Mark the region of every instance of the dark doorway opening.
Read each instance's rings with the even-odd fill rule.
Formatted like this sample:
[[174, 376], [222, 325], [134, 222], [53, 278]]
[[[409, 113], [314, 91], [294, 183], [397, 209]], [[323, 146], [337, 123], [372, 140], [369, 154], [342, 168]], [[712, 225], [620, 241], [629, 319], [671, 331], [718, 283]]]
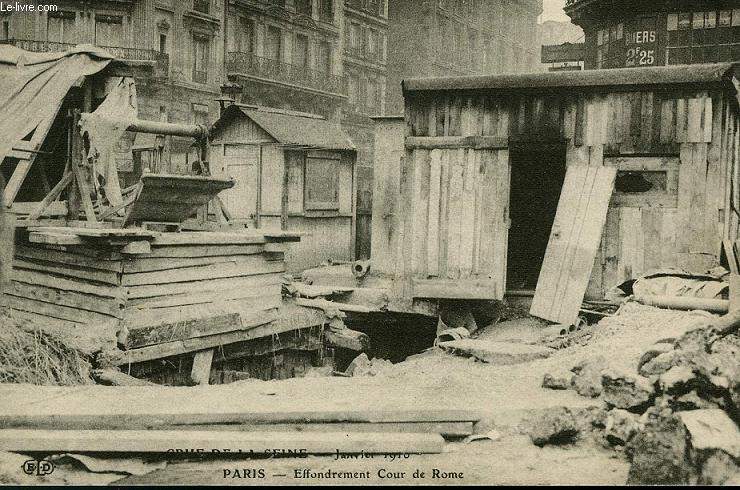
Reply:
[[565, 176], [566, 164], [566, 147], [564, 143], [546, 144], [531, 142], [514, 146], [510, 148], [511, 170], [510, 203], [510, 221], [507, 264], [507, 290], [535, 290], [547, 246]]

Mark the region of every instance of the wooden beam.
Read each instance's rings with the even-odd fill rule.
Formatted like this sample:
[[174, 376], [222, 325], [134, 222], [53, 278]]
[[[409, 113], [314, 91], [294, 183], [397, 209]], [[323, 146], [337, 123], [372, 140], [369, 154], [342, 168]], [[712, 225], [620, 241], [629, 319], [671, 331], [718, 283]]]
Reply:
[[201, 452], [241, 452], [247, 454], [268, 454], [275, 448], [300, 448], [311, 454], [360, 453], [441, 453], [445, 442], [439, 434], [389, 433], [320, 433], [218, 431], [120, 430], [113, 433], [106, 430], [38, 430], [6, 429], [0, 431], [0, 447], [7, 451], [74, 452], [124, 452], [167, 453], [177, 450]]
[[[65, 430], [84, 429], [101, 429], [112, 430], [136, 428], [166, 429], [175, 426], [262, 424], [298, 424], [361, 423], [430, 423], [453, 422], [478, 422], [483, 415], [475, 410], [405, 409], [333, 410], [295, 411], [291, 410], [255, 411], [219, 411], [205, 412], [199, 407], [177, 402], [181, 397], [172, 398], [164, 390], [162, 400], [168, 403], [161, 406], [147, 406], [146, 413], [137, 408], [113, 411], [108, 408], [91, 405], [90, 413], [69, 413], [59, 412], [52, 406], [44, 407], [43, 413], [33, 414], [0, 414], [0, 429], [61, 429]], [[122, 408], [126, 406], [128, 397], [140, 397], [140, 393], [151, 393], [150, 388], [132, 389], [123, 393], [121, 398]], [[94, 392], [84, 391], [71, 395], [79, 402], [78, 407], [94, 401]]]
[[457, 280], [435, 279], [426, 280], [412, 279], [413, 291], [413, 297], [417, 298], [464, 299], [496, 299], [500, 293], [497, 289], [496, 282], [492, 280], [464, 279]]
[[429, 150], [438, 149], [454, 149], [461, 148], [484, 149], [507, 149], [509, 146], [508, 138], [495, 137], [489, 136], [440, 136], [436, 137], [406, 137], [405, 142], [406, 149], [425, 149]]
[[209, 384], [210, 374], [214, 351], [213, 349], [206, 349], [208, 350], [199, 351], [194, 354], [192, 367], [190, 376], [192, 381], [196, 384], [201, 385], [205, 385]]

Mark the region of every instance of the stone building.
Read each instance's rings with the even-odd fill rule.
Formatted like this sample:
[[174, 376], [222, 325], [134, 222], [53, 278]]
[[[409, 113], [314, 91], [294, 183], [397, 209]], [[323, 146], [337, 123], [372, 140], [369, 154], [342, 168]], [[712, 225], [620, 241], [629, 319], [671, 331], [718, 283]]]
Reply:
[[[152, 65], [151, 71], [143, 70], [147, 75], [137, 77], [137, 88], [140, 118], [183, 123], [206, 123], [218, 117], [219, 88], [223, 82], [223, 28], [224, 6], [222, 0], [105, 0], [99, 1], [77, 0], [61, 0], [54, 2], [55, 10], [32, 12], [5, 12], [0, 19], [0, 42], [11, 43], [21, 48], [33, 51], [64, 51], [78, 44], [94, 44], [123, 59], [146, 62]], [[170, 168], [154, 169], [165, 171], [186, 171], [190, 142], [175, 139], [166, 144], [172, 156]], [[154, 138], [138, 137], [135, 146], [140, 149], [149, 149], [156, 145]], [[48, 2], [26, 1], [19, 4], [49, 5]]]
[[392, 48], [389, 52], [386, 102], [387, 114], [403, 114], [402, 79], [414, 77], [451, 76], [531, 72], [539, 69], [540, 52], [537, 29], [537, 17], [542, 13], [542, 0], [397, 0], [389, 2], [389, 44]]
[[604, 68], [621, 68], [735, 61], [740, 61], [740, 3], [736, 0], [666, 0], [646, 2], [638, 0], [568, 0], [564, 10], [574, 23], [585, 30], [585, 69]]

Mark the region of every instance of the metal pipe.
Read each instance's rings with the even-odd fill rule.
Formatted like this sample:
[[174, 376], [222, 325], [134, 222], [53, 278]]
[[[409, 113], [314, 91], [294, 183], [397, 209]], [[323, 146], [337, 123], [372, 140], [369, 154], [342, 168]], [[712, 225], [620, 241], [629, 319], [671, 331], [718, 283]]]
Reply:
[[127, 127], [128, 131], [143, 133], [159, 134], [175, 136], [190, 137], [201, 140], [207, 138], [208, 134], [208, 128], [202, 125], [194, 124], [169, 123], [165, 122], [142, 120], [137, 120]]
[[186, 137], [191, 137], [200, 140], [207, 139], [209, 130], [206, 126], [195, 124], [170, 123], [157, 121], [141, 120], [137, 119], [127, 127], [128, 131], [143, 133], [157, 134]]

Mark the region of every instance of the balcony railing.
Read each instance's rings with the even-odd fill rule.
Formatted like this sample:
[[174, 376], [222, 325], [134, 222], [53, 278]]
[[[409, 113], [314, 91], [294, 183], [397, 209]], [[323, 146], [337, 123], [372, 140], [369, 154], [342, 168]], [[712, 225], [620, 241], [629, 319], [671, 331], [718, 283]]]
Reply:
[[226, 67], [228, 74], [243, 74], [323, 91], [335, 93], [343, 93], [343, 87], [342, 78], [328, 73], [257, 56], [250, 53], [238, 52], [228, 52]]
[[[157, 68], [163, 70], [166, 74], [169, 64], [169, 57], [166, 53], [162, 53], [158, 51], [147, 49], [107, 46], [97, 46], [119, 59], [143, 61], [153, 61], [157, 62]], [[22, 39], [9, 39], [0, 41], [0, 44], [10, 44], [25, 50], [35, 52], [53, 52], [68, 51], [79, 44], [67, 43]]]

